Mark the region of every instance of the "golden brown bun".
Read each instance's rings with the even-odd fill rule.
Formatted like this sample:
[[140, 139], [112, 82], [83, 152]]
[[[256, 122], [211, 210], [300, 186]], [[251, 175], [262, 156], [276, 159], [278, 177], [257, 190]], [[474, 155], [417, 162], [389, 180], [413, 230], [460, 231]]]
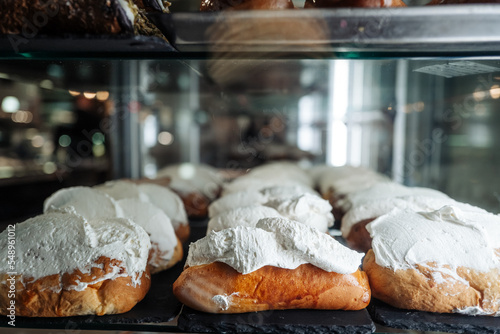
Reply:
[[[113, 271], [113, 266], [121, 266], [120, 261], [107, 258], [103, 256], [95, 262], [103, 265], [102, 269], [94, 266], [88, 274], [84, 274], [79, 270], [61, 275], [57, 274], [26, 282], [24, 286], [21, 282], [22, 276], [16, 276], [16, 316], [41, 317], [61, 317], [94, 314], [98, 315], [123, 313], [128, 311], [144, 298], [150, 287], [150, 276], [147, 270], [141, 275], [141, 283], [134, 287], [133, 282], [130, 276], [104, 280], [92, 285], [87, 286], [83, 291], [73, 291], [70, 287], [76, 285], [75, 281], [86, 282], [91, 282]], [[10, 302], [8, 295], [9, 288], [7, 284], [0, 284], [0, 314], [5, 315]], [[4, 281], [11, 277], [5, 274], [0, 274], [0, 281]], [[59, 293], [55, 290], [61, 285], [62, 289]]]
[[332, 213], [336, 221], [337, 220], [341, 220], [342, 218], [345, 213], [343, 209], [338, 205], [338, 201], [345, 197], [345, 195], [341, 195], [337, 194], [331, 189], [329, 189], [327, 193], [323, 194], [322, 195], [323, 198], [329, 201], [329, 202], [332, 207]]
[[161, 258], [162, 254], [158, 247], [158, 244], [154, 242], [151, 242], [152, 246], [149, 255], [148, 264], [151, 274], [155, 274], [162, 271], [170, 268], [179, 262], [183, 257], [183, 250], [181, 241], [177, 237], [177, 243], [175, 247], [173, 256], [170, 260], [166, 261]]
[[290, 0], [201, 0], [200, 11], [217, 11], [226, 9], [243, 10], [278, 9], [290, 9], [294, 8], [293, 2]]
[[399, 0], [306, 0], [304, 8], [327, 8], [354, 7], [366, 8], [389, 7], [406, 7], [406, 5], [403, 1]]
[[372, 248], [371, 247], [372, 239], [369, 233], [366, 229], [366, 225], [374, 220], [376, 218], [369, 218], [371, 219], [366, 219], [359, 222], [353, 225], [349, 233], [345, 238], [349, 247], [355, 250], [360, 251], [365, 253]]
[[[495, 270], [485, 273], [478, 272], [462, 267], [457, 270], [458, 275], [470, 284], [451, 279], [443, 273], [444, 282], [439, 282], [433, 279], [432, 272], [428, 267], [420, 266], [416, 269], [400, 270], [395, 271], [391, 269], [379, 266], [375, 261], [375, 254], [371, 249], [364, 258], [363, 268], [368, 275], [373, 296], [397, 308], [446, 313], [450, 313], [457, 309], [462, 309], [468, 307], [479, 306], [491, 313], [498, 312], [500, 307], [500, 270]], [[432, 263], [426, 265], [433, 267]]]
[[189, 224], [180, 224], [175, 231], [176, 236], [177, 236], [182, 243], [186, 243], [189, 238], [190, 234], [190, 228]]
[[181, 198], [184, 204], [185, 209], [187, 214], [189, 218], [197, 218], [195, 219], [206, 218], [208, 215], [208, 207], [210, 203], [209, 199], [201, 194], [197, 193], [189, 193], [187, 194], [177, 193]]
[[[213, 313], [239, 313], [268, 310], [291, 309], [300, 309], [357, 310], [365, 308], [370, 300], [370, 290], [366, 274], [359, 270], [352, 274], [348, 275], [327, 272], [310, 264], [304, 264], [293, 270], [266, 266], [246, 275], [242, 275], [228, 265], [220, 262], [191, 267], [184, 270], [173, 286], [175, 296], [184, 304], [196, 310]], [[215, 295], [229, 296], [229, 303], [226, 308], [222, 307], [212, 299]]]

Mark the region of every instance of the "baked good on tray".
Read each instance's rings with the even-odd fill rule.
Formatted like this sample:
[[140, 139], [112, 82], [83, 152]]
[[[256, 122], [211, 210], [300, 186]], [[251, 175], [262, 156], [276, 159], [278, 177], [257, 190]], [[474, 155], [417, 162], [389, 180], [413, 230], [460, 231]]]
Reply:
[[360, 167], [344, 166], [339, 167], [332, 167], [322, 172], [320, 176], [317, 177], [318, 181], [318, 187], [322, 197], [329, 200], [333, 208], [332, 212], [336, 220], [340, 220], [346, 212], [346, 208], [341, 205], [342, 199], [352, 193], [360, 191], [369, 188], [378, 183], [392, 182], [388, 177], [368, 169]]
[[116, 200], [131, 198], [150, 203], [158, 207], [168, 216], [176, 234], [182, 242], [186, 242], [190, 234], [190, 229], [186, 211], [181, 198], [175, 193], [168, 188], [149, 182], [142, 182], [138, 183], [128, 180], [119, 180], [115, 181], [109, 181], [94, 188], [108, 195]]
[[464, 211], [455, 206], [445, 206], [438, 210], [430, 212], [418, 212], [396, 209], [368, 224], [367, 229], [373, 238], [372, 247], [364, 259], [363, 267], [369, 278], [373, 296], [397, 308], [446, 313], [458, 313], [472, 315], [500, 315], [500, 216], [489, 213]]
[[208, 205], [212, 202], [219, 196], [223, 182], [223, 179], [216, 169], [208, 165], [200, 164], [183, 163], [168, 166], [159, 170], [157, 174], [157, 178], [168, 177], [171, 181], [169, 187], [180, 196], [184, 204], [187, 214], [189, 218], [205, 218], [208, 214]]
[[117, 218], [88, 220], [78, 215], [68, 212], [50, 212], [15, 225], [15, 247], [16, 251], [15, 268], [11, 268], [9, 263], [8, 230], [0, 233], [0, 314], [5, 314], [12, 301], [9, 291], [15, 285], [15, 316], [42, 317], [57, 317], [95, 314], [99, 315], [121, 313], [128, 311], [144, 298], [150, 286], [150, 278], [147, 268], [147, 262], [150, 245], [149, 237], [141, 227], [127, 219]]
[[406, 7], [406, 4], [401, 0], [306, 0], [304, 7], [307, 8], [329, 8], [352, 7], [368, 8], [385, 7]]
[[326, 234], [297, 222], [281, 218], [266, 218], [259, 221], [255, 228], [240, 226], [210, 233], [206, 237], [191, 244], [185, 268], [173, 286], [175, 296], [184, 304], [197, 310], [213, 313], [239, 313], [277, 309], [335, 309], [358, 310], [367, 306], [370, 300], [370, 290], [365, 273], [358, 269], [363, 254], [348, 249]]
[[148, 20], [145, 14], [146, 10], [168, 11], [169, 2], [158, 0], [51, 0], [44, 1], [40, 0], [30, 1], [4, 0], [2, 4], [2, 20], [0, 20], [0, 34], [18, 34], [24, 38], [28, 39], [40, 34], [58, 35], [71, 33], [84, 34], [115, 34], [122, 33], [158, 36], [164, 38], [160, 31]]
[[359, 251], [366, 252], [371, 248], [372, 239], [369, 233], [366, 229], [366, 225], [377, 218], [386, 214], [395, 208], [411, 210], [417, 212], [425, 212], [434, 211], [439, 209], [446, 205], [453, 205], [464, 211], [474, 211], [486, 213], [485, 210], [463, 203], [458, 202], [450, 198], [443, 196], [431, 196], [431, 192], [425, 195], [421, 194], [413, 194], [402, 196], [388, 196], [384, 198], [369, 200], [353, 207], [342, 217], [341, 229], [342, 235], [351, 248]]
[[100, 218], [126, 218], [141, 226], [148, 233], [151, 243], [150, 255], [148, 261], [151, 273], [156, 273], [171, 267], [182, 259], [183, 254], [182, 245], [176, 236], [174, 229], [169, 218], [161, 209], [150, 203], [141, 201], [132, 197], [115, 200], [105, 193], [94, 188], [86, 187], [74, 187], [62, 189], [51, 196], [45, 201], [44, 209], [46, 213], [63, 209], [71, 211], [87, 219]]

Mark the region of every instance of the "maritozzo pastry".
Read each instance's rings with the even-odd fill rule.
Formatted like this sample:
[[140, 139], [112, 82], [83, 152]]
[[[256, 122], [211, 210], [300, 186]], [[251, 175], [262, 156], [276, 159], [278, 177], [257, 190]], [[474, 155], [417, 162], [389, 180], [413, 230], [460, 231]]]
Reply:
[[150, 286], [150, 277], [147, 270], [147, 262], [150, 246], [150, 240], [143, 228], [127, 219], [120, 218], [94, 219], [89, 220], [70, 212], [50, 212], [15, 225], [16, 251], [15, 274], [8, 274], [13, 271], [8, 262], [8, 243], [7, 230], [0, 234], [0, 313], [5, 315], [11, 302], [8, 291], [15, 286], [15, 316], [42, 317], [58, 317], [94, 314], [99, 315], [121, 313], [128, 311], [144, 298]]
[[372, 247], [364, 259], [363, 267], [369, 278], [373, 296], [397, 308], [445, 313], [458, 313], [472, 315], [489, 315], [500, 316], [500, 229], [500, 216], [483, 212], [463, 211], [452, 205], [430, 212], [415, 212], [411, 210], [395, 209], [389, 213], [378, 218], [366, 226], [373, 240]]
[[[127, 197], [116, 200], [96, 188], [84, 187], [75, 187], [71, 188], [65, 188], [55, 193], [45, 201], [45, 212], [50, 212], [60, 210], [69, 210], [87, 219], [106, 218], [127, 218], [139, 225], [149, 234], [151, 241], [151, 245], [150, 256], [148, 261], [151, 273], [156, 273], [171, 267], [182, 259], [183, 254], [182, 245], [176, 236], [173, 226], [168, 216], [159, 208], [149, 202], [145, 202], [133, 197]], [[134, 193], [132, 189], [136, 190], [135, 185], [127, 182], [123, 182], [134, 186], [129, 189], [127, 186], [122, 188], [130, 190], [123, 195]]]
[[367, 306], [370, 300], [370, 290], [366, 275], [358, 268], [363, 254], [348, 249], [326, 234], [300, 223], [281, 218], [266, 218], [259, 221], [255, 228], [240, 226], [211, 233], [191, 245], [184, 270], [174, 284], [174, 293], [179, 300], [189, 307], [205, 312], [218, 313], [238, 313], [277, 309], [335, 309], [358, 310]]

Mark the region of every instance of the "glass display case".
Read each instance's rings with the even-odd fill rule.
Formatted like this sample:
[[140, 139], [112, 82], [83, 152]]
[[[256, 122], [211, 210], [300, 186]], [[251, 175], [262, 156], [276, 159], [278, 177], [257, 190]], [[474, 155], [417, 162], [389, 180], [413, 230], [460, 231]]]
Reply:
[[[435, 188], [455, 199], [475, 205], [494, 213], [500, 213], [500, 25], [498, 5], [476, 5], [371, 9], [347, 9], [196, 13], [190, 6], [174, 3], [171, 14], [150, 14], [150, 18], [164, 33], [170, 44], [156, 37], [132, 36], [35, 36], [21, 43], [8, 36], [0, 37], [0, 221], [3, 227], [41, 213], [44, 199], [60, 188], [79, 185], [93, 186], [110, 179], [155, 177], [159, 169], [176, 163], [205, 164], [236, 174], [270, 161], [292, 160], [305, 168], [318, 165], [369, 167], [405, 185]], [[317, 320], [325, 329], [349, 332], [360, 321], [360, 332], [402, 332], [406, 330], [462, 332], [471, 321], [485, 334], [500, 329], [500, 320], [486, 317], [453, 318], [443, 320], [449, 327], [431, 325], [442, 320], [417, 317], [398, 326], [375, 319], [373, 327], [356, 318], [336, 329], [332, 318]], [[174, 305], [174, 309], [160, 317], [150, 304], [132, 314], [102, 319], [90, 318], [71, 319], [71, 329], [177, 331], [177, 303], [163, 300], [161, 306]], [[20, 319], [20, 327], [67, 329], [68, 319]], [[258, 323], [249, 331], [270, 330], [262, 325], [275, 318], [255, 314], [243, 316], [244, 321]], [[320, 313], [300, 313], [298, 317], [316, 320]], [[214, 322], [237, 322], [243, 319], [218, 317]], [[192, 221], [193, 228], [203, 228], [205, 221]]]

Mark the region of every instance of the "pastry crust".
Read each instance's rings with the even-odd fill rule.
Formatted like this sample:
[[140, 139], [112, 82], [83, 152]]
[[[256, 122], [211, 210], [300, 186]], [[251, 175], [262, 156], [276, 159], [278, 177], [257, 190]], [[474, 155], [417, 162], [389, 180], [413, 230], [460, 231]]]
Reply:
[[179, 240], [183, 243], [187, 242], [189, 238], [190, 234], [190, 226], [187, 222], [186, 224], [181, 224], [175, 229], [175, 233]]
[[177, 243], [174, 250], [174, 253], [171, 259], [167, 261], [161, 258], [163, 254], [159, 249], [157, 243], [151, 242], [152, 246], [150, 250], [148, 262], [148, 266], [151, 274], [155, 274], [162, 271], [166, 270], [170, 268], [182, 260], [183, 256], [183, 250], [181, 241], [177, 238]]
[[349, 233], [345, 238], [350, 248], [355, 250], [360, 251], [365, 253], [372, 248], [371, 247], [372, 239], [369, 233], [366, 229], [366, 225], [374, 220], [376, 218], [370, 218], [361, 221], [353, 225]]
[[[497, 313], [500, 309], [500, 282], [498, 278], [500, 273], [498, 269], [483, 273], [462, 267], [458, 268], [457, 274], [463, 279], [459, 281], [442, 273], [439, 280], [435, 279], [435, 273], [432, 269], [433, 264], [419, 265], [416, 269], [396, 270], [379, 266], [375, 261], [375, 254], [371, 249], [364, 258], [363, 267], [369, 277], [370, 285], [374, 297], [398, 308], [433, 312], [450, 313], [471, 307], [479, 307], [489, 314]], [[500, 254], [499, 249], [496, 254]]]
[[369, 303], [371, 295], [366, 274], [359, 270], [352, 274], [345, 275], [326, 271], [310, 264], [304, 264], [292, 270], [266, 266], [248, 274], [242, 275], [228, 265], [220, 262], [215, 262], [210, 264], [191, 267], [184, 270], [173, 286], [175, 296], [184, 304], [196, 310], [213, 313], [241, 313], [267, 310], [290, 309], [300, 309], [357, 310], [365, 308]]
[[208, 207], [210, 203], [209, 199], [203, 195], [198, 193], [193, 193], [195, 192], [184, 194], [177, 192], [177, 193], [181, 198], [184, 204], [186, 212], [189, 218], [193, 218], [198, 219], [206, 218], [208, 215]]
[[[130, 276], [120, 277], [113, 279], [107, 279], [89, 285], [81, 291], [76, 291], [73, 287], [79, 282], [93, 282], [113, 271], [113, 267], [120, 267], [121, 272], [125, 270], [119, 261], [102, 256], [95, 263], [102, 265], [102, 268], [93, 266], [89, 273], [84, 274], [78, 269], [71, 273], [57, 274], [43, 277], [34, 281], [20, 275], [16, 276], [15, 289], [16, 287], [15, 308], [15, 316], [40, 317], [61, 317], [94, 314], [98, 315], [123, 313], [128, 311], [143, 299], [150, 287], [150, 276], [147, 269], [141, 274], [140, 283], [135, 286]], [[0, 275], [0, 314], [5, 315], [10, 304], [9, 294], [10, 284], [8, 280], [11, 276], [4, 273]]]

